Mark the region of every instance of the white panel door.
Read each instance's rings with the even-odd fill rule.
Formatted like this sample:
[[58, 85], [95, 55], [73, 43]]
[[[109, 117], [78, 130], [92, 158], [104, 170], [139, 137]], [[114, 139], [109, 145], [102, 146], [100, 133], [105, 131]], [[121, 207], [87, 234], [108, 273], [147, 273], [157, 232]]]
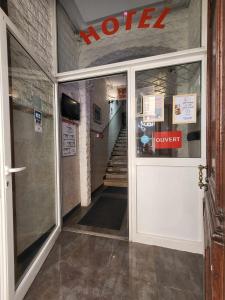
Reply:
[[187, 251], [201, 253], [203, 252], [203, 192], [198, 188], [199, 165], [205, 165], [206, 159], [206, 142], [205, 73], [205, 56], [188, 56], [178, 60], [170, 59], [140, 67], [132, 68], [132, 77], [131, 94], [133, 106], [133, 119], [135, 123], [132, 130], [132, 136], [135, 136], [133, 153], [134, 175], [133, 179], [136, 183], [133, 188], [133, 207], [137, 208], [133, 211], [134, 225], [133, 229], [134, 235], [133, 240], [135, 241]]

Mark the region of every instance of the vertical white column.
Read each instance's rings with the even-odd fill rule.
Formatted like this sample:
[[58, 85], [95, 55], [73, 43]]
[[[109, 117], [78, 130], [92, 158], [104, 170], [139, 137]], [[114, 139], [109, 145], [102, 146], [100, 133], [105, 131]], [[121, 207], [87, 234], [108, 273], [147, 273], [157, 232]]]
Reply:
[[90, 154], [90, 98], [87, 85], [85, 81], [81, 81], [79, 84], [80, 100], [81, 115], [80, 115], [79, 138], [79, 142], [80, 164], [80, 180], [81, 202], [81, 206], [88, 206], [91, 202], [91, 177]]

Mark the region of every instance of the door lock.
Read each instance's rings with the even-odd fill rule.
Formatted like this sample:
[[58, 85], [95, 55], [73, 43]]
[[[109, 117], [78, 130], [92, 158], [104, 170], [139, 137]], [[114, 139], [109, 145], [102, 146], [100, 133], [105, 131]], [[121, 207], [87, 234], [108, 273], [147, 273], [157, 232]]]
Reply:
[[[206, 192], [208, 189], [208, 184], [209, 180], [208, 182], [207, 172], [208, 168], [207, 166], [200, 165], [198, 166], [199, 172], [199, 180], [198, 184], [200, 188], [200, 189], [204, 189]], [[206, 170], [205, 184], [203, 181], [203, 170]]]

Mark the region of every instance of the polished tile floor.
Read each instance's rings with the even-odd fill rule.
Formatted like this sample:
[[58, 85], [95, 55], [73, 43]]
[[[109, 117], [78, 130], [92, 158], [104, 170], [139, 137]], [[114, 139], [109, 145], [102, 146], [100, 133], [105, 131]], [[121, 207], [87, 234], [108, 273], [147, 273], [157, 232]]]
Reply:
[[25, 300], [90, 300], [98, 299], [103, 300], [150, 300], [154, 299], [161, 300], [203, 300], [202, 289], [203, 260], [202, 256], [168, 249], [106, 238], [67, 232], [62, 232], [58, 240], [25, 298]]

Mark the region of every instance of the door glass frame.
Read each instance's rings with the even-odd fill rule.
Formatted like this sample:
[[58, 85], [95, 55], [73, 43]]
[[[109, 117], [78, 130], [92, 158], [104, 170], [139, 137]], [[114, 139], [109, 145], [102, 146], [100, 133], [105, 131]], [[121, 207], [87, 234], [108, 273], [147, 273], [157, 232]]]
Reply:
[[[111, 75], [123, 72], [127, 72], [128, 80], [128, 118], [128, 174], [129, 188], [128, 192], [129, 198], [129, 241], [136, 241], [136, 171], [138, 163], [136, 159], [135, 126], [135, 89], [133, 85], [135, 82], [135, 71], [137, 66], [144, 68], [142, 69], [171, 65], [172, 61], [177, 64], [179, 58], [179, 63], [194, 62], [197, 56], [197, 61], [202, 61], [202, 95], [202, 99], [206, 98], [206, 66], [207, 44], [207, 0], [202, 0], [202, 48], [187, 50], [152, 57], [125, 62], [61, 73], [59, 73], [54, 77], [50, 74], [46, 74], [55, 83], [55, 103], [54, 110], [56, 117], [55, 121], [56, 165], [56, 208], [57, 212], [56, 227], [54, 231], [38, 255], [34, 263], [15, 292], [14, 279], [14, 267], [12, 258], [14, 258], [13, 247], [12, 201], [7, 201], [7, 198], [12, 197], [10, 190], [5, 188], [6, 182], [4, 171], [2, 167], [5, 162], [9, 165], [9, 156], [4, 149], [10, 148], [10, 135], [9, 126], [4, 130], [0, 127], [0, 254], [0, 267], [2, 271], [2, 275], [0, 279], [0, 298], [8, 300], [15, 299], [22, 299], [26, 293], [45, 259], [54, 244], [57, 237], [61, 230], [60, 178], [60, 168], [59, 159], [60, 155], [58, 129], [58, 116], [59, 112], [58, 103], [58, 83], [92, 78], [99, 76]], [[11, 32], [40, 67], [42, 65], [34, 55], [35, 52], [25, 40], [14, 24], [10, 20], [4, 12], [0, 9], [0, 118], [4, 125], [9, 124], [9, 112], [3, 104], [3, 100], [8, 101], [8, 75], [7, 52], [7, 29]], [[141, 159], [142, 163], [148, 164], [152, 158]], [[53, 28], [53, 40], [56, 41], [56, 32], [56, 28]], [[56, 70], [57, 60], [55, 53], [54, 70]], [[56, 27], [56, 16], [54, 16], [54, 27]], [[202, 144], [202, 148], [207, 145]], [[56, 42], [54, 44], [56, 49]]]
[[[143, 59], [139, 59], [122, 63], [123, 65], [117, 63], [110, 65], [103, 66], [57, 74], [57, 79], [58, 83], [64, 83], [77, 80], [88, 79], [95, 77], [112, 75], [119, 73], [127, 72], [128, 92], [128, 156], [128, 186], [129, 220], [129, 241], [138, 241], [137, 237], [137, 227], [136, 210], [137, 206], [136, 197], [136, 171], [138, 165], [153, 165], [184, 166], [197, 166], [200, 164], [205, 164], [206, 158], [206, 89], [207, 67], [207, 52], [205, 48], [196, 49], [188, 50]], [[193, 62], [201, 62], [201, 106], [201, 115], [202, 119], [201, 126], [202, 135], [201, 146], [201, 158], [137, 158], [136, 155], [136, 123], [135, 125], [136, 117], [135, 89], [135, 72], [143, 70], [171, 66], [179, 64], [191, 63]]]
[[[40, 269], [42, 265], [53, 246], [61, 230], [61, 214], [60, 191], [60, 167], [59, 162], [60, 152], [59, 148], [58, 105], [57, 83], [54, 77], [50, 74], [46, 73], [38, 60], [34, 54], [35, 52], [28, 44], [8, 17], [0, 9], [0, 98], [0, 119], [2, 125], [0, 131], [0, 218], [0, 250], [2, 255], [0, 257], [0, 265], [2, 272], [0, 287], [0, 298], [9, 300], [16, 299], [22, 299], [25, 295]], [[55, 205], [56, 225], [53, 231], [47, 240], [41, 248], [32, 263], [28, 268], [18, 287], [16, 288], [14, 277], [14, 241], [13, 218], [12, 181], [11, 175], [6, 178], [4, 169], [6, 165], [11, 167], [11, 146], [9, 96], [8, 65], [8, 55], [7, 32], [11, 33], [35, 62], [50, 79], [54, 86], [53, 112], [54, 118], [54, 147], [55, 151], [54, 155], [55, 161]], [[7, 183], [9, 187], [6, 189]]]

